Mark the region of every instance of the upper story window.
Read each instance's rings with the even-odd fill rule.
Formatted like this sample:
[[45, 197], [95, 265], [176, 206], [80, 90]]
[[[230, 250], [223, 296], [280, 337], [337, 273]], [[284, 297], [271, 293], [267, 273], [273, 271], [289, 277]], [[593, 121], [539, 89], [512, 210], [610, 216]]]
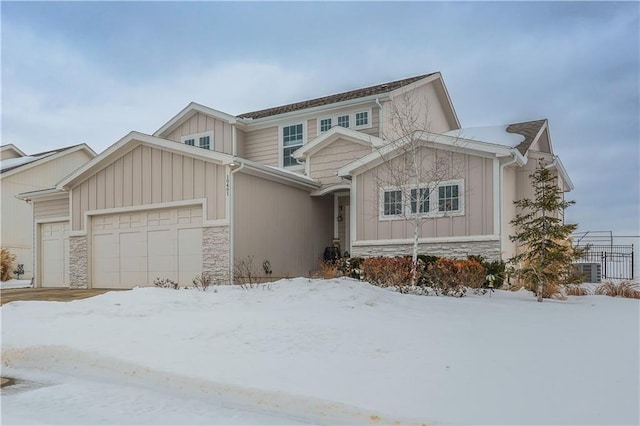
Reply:
[[297, 161], [290, 155], [304, 144], [304, 128], [303, 124], [293, 124], [295, 125], [283, 126], [282, 129], [282, 149], [283, 167], [295, 166], [298, 165]]
[[212, 130], [205, 132], [183, 136], [181, 138], [181, 142], [187, 145], [200, 147], [201, 148], [211, 150], [213, 147], [214, 135]]
[[203, 136], [199, 138], [199, 147], [206, 149], [210, 149], [210, 136]]
[[347, 128], [350, 128], [358, 130], [372, 127], [371, 118], [371, 109], [367, 109], [339, 115], [320, 117], [319, 120], [319, 131], [324, 132], [330, 130], [335, 125]]
[[357, 127], [362, 126], [368, 125], [369, 123], [369, 116], [368, 111], [363, 111], [365, 112], [357, 112], [355, 115], [355, 124]]

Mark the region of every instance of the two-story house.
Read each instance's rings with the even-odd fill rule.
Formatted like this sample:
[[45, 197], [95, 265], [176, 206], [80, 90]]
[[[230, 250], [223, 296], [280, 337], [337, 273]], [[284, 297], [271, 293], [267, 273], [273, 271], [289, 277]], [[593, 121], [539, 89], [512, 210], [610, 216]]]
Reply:
[[[354, 256], [410, 254], [414, 232], [406, 218], [412, 214], [424, 215], [418, 234], [421, 253], [459, 257], [477, 253], [490, 258], [509, 257], [517, 249], [508, 241], [509, 221], [515, 213], [513, 200], [530, 194], [528, 176], [537, 164], [531, 159], [543, 159], [558, 171], [559, 181], [566, 191], [573, 187], [559, 160], [553, 153], [546, 119], [494, 128], [487, 137], [487, 129], [462, 129], [440, 73], [433, 73], [235, 116], [192, 102], [152, 135], [133, 131], [50, 189], [20, 195], [33, 203], [36, 238], [36, 283], [43, 286], [100, 287], [129, 287], [152, 284], [155, 278], [169, 278], [187, 286], [200, 272], [209, 272], [222, 282], [232, 279], [235, 263], [252, 258], [258, 271], [267, 260], [275, 277], [307, 275], [318, 267], [326, 247], [334, 245]], [[405, 156], [403, 137], [394, 118], [400, 107], [408, 105], [422, 118], [411, 134], [420, 141], [418, 157], [439, 157], [463, 165], [455, 174], [433, 182], [418, 182], [430, 191], [429, 202], [402, 199], [399, 188], [378, 183], [384, 166]], [[50, 254], [41, 243], [44, 227], [53, 222], [69, 225], [68, 281], [52, 281], [42, 267]], [[53, 217], [41, 213], [50, 202], [67, 206]]]
[[[29, 191], [37, 191], [55, 186], [58, 181], [97, 155], [86, 143], [28, 155], [12, 143], [0, 146], [0, 192], [1, 196], [0, 221], [0, 245], [16, 256], [15, 268], [22, 264], [20, 279], [33, 279], [33, 243], [34, 239], [33, 228], [32, 210], [30, 205], [16, 198], [18, 194]], [[67, 261], [62, 258], [64, 250], [60, 249], [60, 258], [54, 261], [56, 265]], [[57, 232], [49, 228], [45, 233]], [[65, 244], [64, 239], [61, 244]]]

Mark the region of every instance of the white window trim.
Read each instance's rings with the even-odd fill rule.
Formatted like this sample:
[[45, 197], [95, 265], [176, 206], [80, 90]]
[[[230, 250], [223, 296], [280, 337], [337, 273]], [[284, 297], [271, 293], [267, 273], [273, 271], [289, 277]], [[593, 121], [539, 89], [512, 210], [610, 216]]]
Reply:
[[[331, 115], [318, 116], [317, 121], [318, 134], [322, 133], [320, 124], [322, 120], [327, 119], [331, 119], [332, 127], [338, 126], [338, 117], [345, 116], [349, 116], [349, 128], [355, 130], [367, 129], [373, 127], [372, 122], [372, 108], [367, 108], [363, 109], [360, 109], [342, 112], [343, 113], [335, 113]], [[366, 112], [368, 117], [368, 123], [365, 125], [356, 126], [356, 114]]]
[[293, 121], [283, 124], [279, 125], [278, 132], [278, 161], [279, 167], [282, 167], [288, 170], [297, 171], [305, 171], [305, 165], [301, 164], [290, 166], [284, 166], [284, 157], [283, 128], [295, 125], [299, 125], [302, 124], [302, 130], [303, 134], [302, 147], [306, 144], [308, 139], [307, 132], [307, 120], [301, 121]]
[[215, 145], [214, 144], [214, 131], [210, 130], [212, 131], [209, 131], [193, 134], [186, 135], [181, 137], [181, 143], [186, 144], [186, 140], [190, 139], [194, 139], [194, 145], [192, 146], [200, 148], [199, 141], [200, 137], [210, 136], [210, 145], [209, 150], [214, 150]]
[[[429, 211], [425, 213], [417, 213], [420, 217], [433, 218], [463, 216], [465, 213], [465, 204], [464, 179], [456, 179], [444, 181], [438, 183], [420, 184], [418, 188], [429, 188]], [[392, 186], [380, 188], [378, 201], [379, 211], [379, 221], [405, 220], [414, 217], [415, 213], [405, 213], [411, 211], [411, 202], [410, 195], [411, 189], [414, 189], [414, 185], [404, 187]], [[450, 212], [439, 212], [439, 186], [458, 185], [459, 201], [459, 210]], [[403, 195], [402, 213], [398, 215], [384, 215], [384, 194], [388, 191], [401, 191]]]

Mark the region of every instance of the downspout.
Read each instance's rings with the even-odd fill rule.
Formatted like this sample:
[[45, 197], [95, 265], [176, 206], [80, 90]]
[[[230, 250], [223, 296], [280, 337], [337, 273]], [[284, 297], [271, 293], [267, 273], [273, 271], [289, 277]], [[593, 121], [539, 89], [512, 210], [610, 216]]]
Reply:
[[511, 153], [512, 159], [504, 164], [500, 165], [499, 172], [499, 211], [499, 225], [500, 247], [502, 253], [504, 248], [503, 245], [504, 238], [503, 233], [503, 224], [504, 196], [504, 169], [509, 166], [517, 162], [517, 152], [512, 148]]
[[379, 137], [382, 138], [384, 134], [383, 129], [383, 107], [381, 103], [377, 97], [375, 100], [376, 105], [379, 107]]
[[[229, 278], [231, 283], [233, 284], [234, 276], [234, 266], [235, 252], [234, 245], [235, 247], [234, 236], [234, 177], [233, 175], [237, 172], [242, 170], [245, 166], [244, 162], [240, 162], [240, 167], [231, 170], [230, 176], [229, 189], [229, 245], [230, 246], [229, 253], [230, 257], [229, 270]], [[234, 156], [234, 162], [231, 164], [235, 164], [237, 160]]]
[[237, 156], [237, 134], [236, 123], [232, 124], [232, 154], [234, 157]]

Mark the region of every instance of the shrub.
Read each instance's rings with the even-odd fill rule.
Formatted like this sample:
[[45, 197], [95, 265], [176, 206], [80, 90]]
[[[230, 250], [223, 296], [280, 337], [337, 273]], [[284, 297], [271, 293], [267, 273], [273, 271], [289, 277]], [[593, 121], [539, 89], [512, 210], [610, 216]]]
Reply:
[[327, 279], [335, 278], [342, 275], [340, 267], [339, 261], [326, 260], [321, 263], [319, 269], [319, 274], [322, 278]]
[[344, 258], [340, 260], [339, 268], [342, 275], [348, 277], [362, 280], [364, 279], [363, 274], [361, 267], [362, 263], [365, 259], [361, 257], [353, 257], [351, 258]]
[[589, 290], [585, 288], [578, 285], [569, 285], [565, 288], [567, 296], [585, 296], [590, 294]]
[[15, 255], [11, 253], [8, 249], [2, 248], [0, 251], [0, 281], [7, 281], [13, 278], [14, 264], [16, 257]]
[[427, 265], [426, 272], [431, 285], [434, 287], [446, 290], [466, 286], [474, 288], [481, 287], [486, 277], [486, 270], [477, 260], [463, 260], [455, 259], [441, 258], [431, 265]]
[[362, 275], [363, 279], [371, 283], [382, 287], [393, 286], [403, 287], [411, 282], [411, 270], [412, 262], [410, 257], [372, 257], [364, 260], [361, 264]]
[[208, 272], [202, 272], [202, 273], [196, 276], [192, 281], [193, 284], [195, 288], [202, 291], [206, 291], [208, 288], [213, 282], [212, 275]]
[[480, 263], [486, 270], [486, 274], [493, 274], [496, 279], [494, 283], [494, 288], [500, 288], [504, 284], [504, 280], [506, 275], [506, 263], [501, 260], [497, 260], [490, 262], [484, 259], [484, 257], [480, 255], [471, 255], [467, 257], [470, 260], [474, 260]]
[[597, 287], [595, 291], [595, 295], [606, 295], [612, 297], [618, 297], [640, 299], [640, 288], [637, 284], [630, 281], [622, 281], [616, 285], [612, 280], [608, 280]]
[[156, 278], [154, 281], [154, 286], [161, 288], [172, 288], [177, 290], [179, 288], [179, 284], [168, 278], [160, 279], [162, 278]]
[[234, 283], [238, 285], [244, 289], [250, 289], [259, 287], [258, 281], [258, 277], [254, 270], [253, 263], [253, 256], [248, 256], [247, 258], [241, 259], [235, 262], [234, 267]]

